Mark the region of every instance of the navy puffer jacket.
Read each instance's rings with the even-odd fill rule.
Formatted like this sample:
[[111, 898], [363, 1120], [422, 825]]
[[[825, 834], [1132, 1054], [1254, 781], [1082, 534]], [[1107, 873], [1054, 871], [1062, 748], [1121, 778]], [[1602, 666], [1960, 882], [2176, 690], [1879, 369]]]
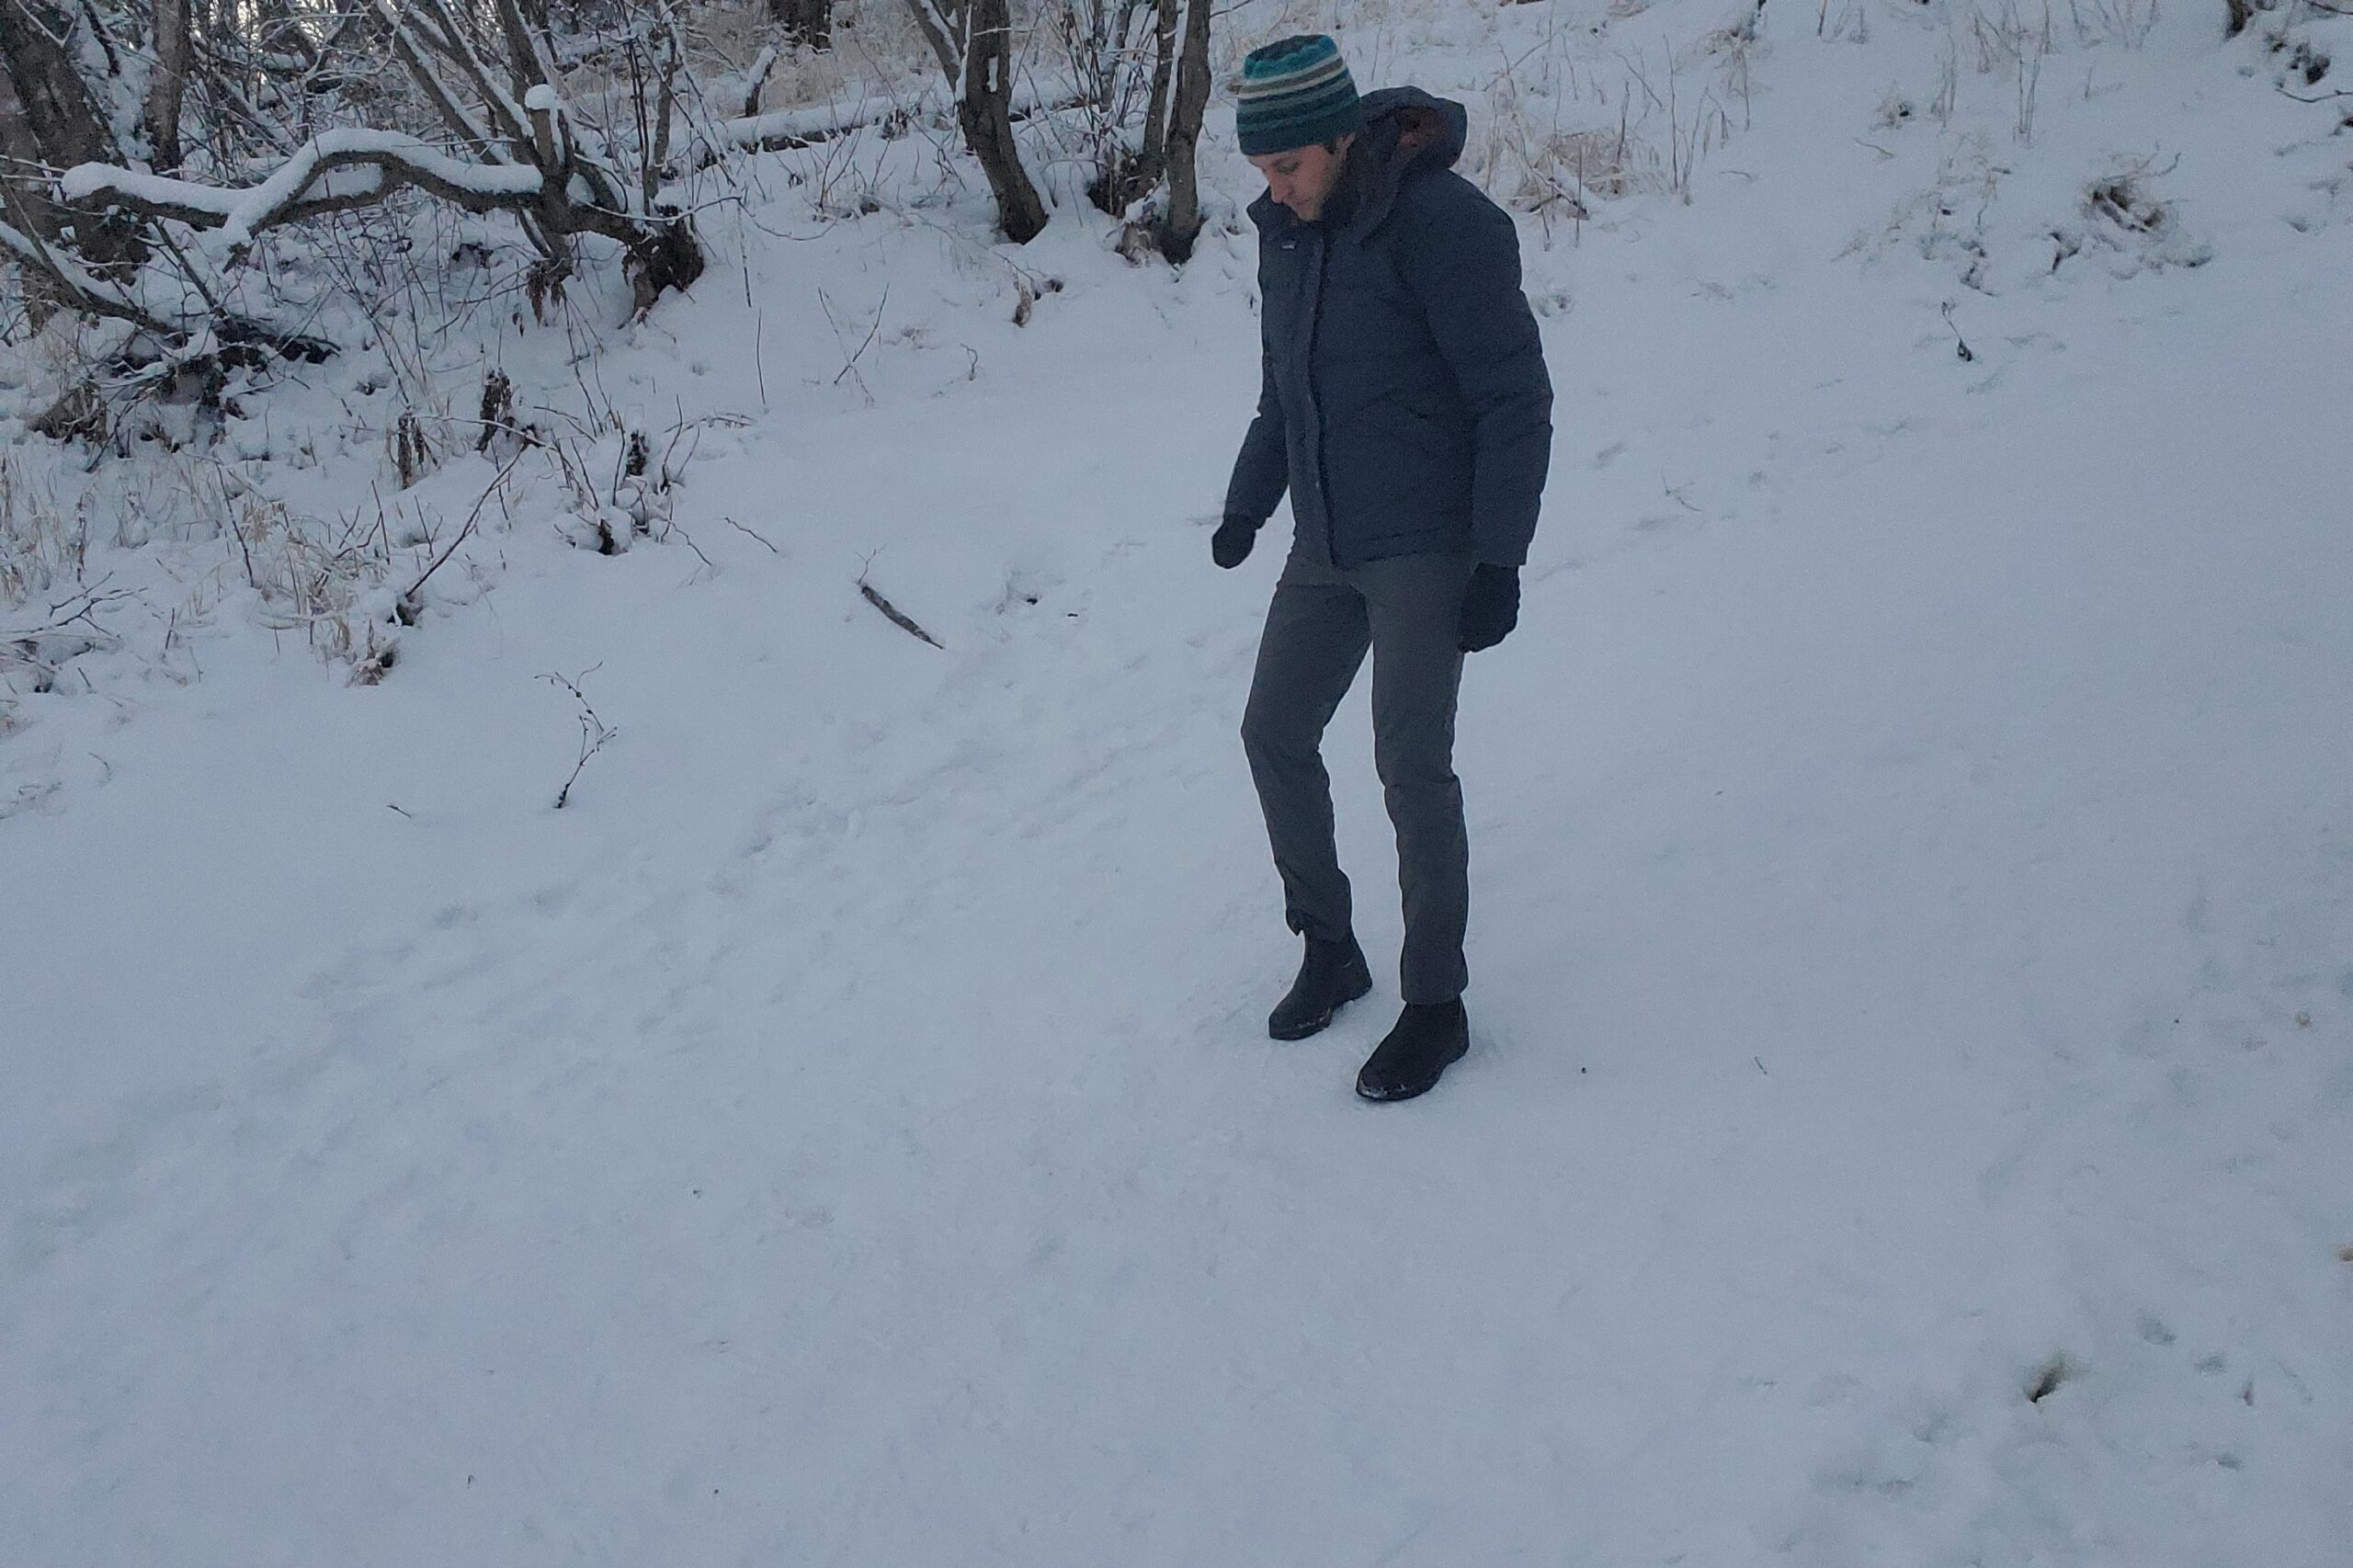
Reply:
[[1408, 552], [1459, 553], [1497, 565], [1522, 565], [1536, 525], [1550, 458], [1552, 391], [1535, 321], [1521, 289], [1517, 231], [1509, 216], [1451, 167], [1463, 149], [1467, 118], [1461, 106], [1408, 86], [1366, 95], [1367, 122], [1322, 221], [1303, 223], [1267, 195], [1249, 209], [1259, 229], [1264, 374], [1259, 405], [1233, 471], [1225, 513], [1263, 523], [1289, 490], [1300, 547], [1340, 568]]

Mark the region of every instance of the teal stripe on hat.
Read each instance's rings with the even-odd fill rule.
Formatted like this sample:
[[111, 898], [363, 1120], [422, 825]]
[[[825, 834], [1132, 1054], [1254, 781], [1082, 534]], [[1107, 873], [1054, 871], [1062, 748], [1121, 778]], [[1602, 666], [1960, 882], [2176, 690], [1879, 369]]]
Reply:
[[1304, 90], [1348, 75], [1345, 62], [1336, 55], [1332, 55], [1320, 62], [1296, 71], [1286, 72], [1279, 75], [1267, 74], [1252, 75], [1246, 73], [1238, 86], [1239, 96], [1245, 98], [1258, 98], [1284, 92]]
[[1340, 58], [1336, 40], [1325, 34], [1290, 35], [1251, 51], [1243, 64], [1245, 80], [1263, 81], [1292, 75]]
[[1238, 138], [1245, 155], [1258, 156], [1326, 142], [1359, 130], [1363, 113], [1356, 86], [1334, 38], [1319, 34], [1289, 37], [1252, 51], [1245, 59], [1241, 78], [1236, 84]]

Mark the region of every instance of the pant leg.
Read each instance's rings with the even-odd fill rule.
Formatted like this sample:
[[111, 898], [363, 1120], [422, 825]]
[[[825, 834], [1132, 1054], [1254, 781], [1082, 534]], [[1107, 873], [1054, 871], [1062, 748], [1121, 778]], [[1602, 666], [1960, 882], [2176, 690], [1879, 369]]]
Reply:
[[1377, 561], [1348, 574], [1368, 602], [1373, 664], [1372, 699], [1376, 761], [1396, 838], [1405, 931], [1401, 967], [1401, 990], [1406, 1003], [1443, 1003], [1460, 995], [1467, 984], [1468, 850], [1462, 793], [1451, 759], [1462, 657], [1459, 648], [1461, 606], [1474, 563], [1462, 556], [1416, 555]]
[[1291, 929], [1320, 939], [1341, 939], [1352, 932], [1351, 890], [1337, 859], [1329, 778], [1320, 754], [1320, 739], [1364, 660], [1370, 636], [1365, 600], [1338, 573], [1294, 554], [1276, 587], [1262, 638], [1241, 733], [1284, 890], [1287, 920]]

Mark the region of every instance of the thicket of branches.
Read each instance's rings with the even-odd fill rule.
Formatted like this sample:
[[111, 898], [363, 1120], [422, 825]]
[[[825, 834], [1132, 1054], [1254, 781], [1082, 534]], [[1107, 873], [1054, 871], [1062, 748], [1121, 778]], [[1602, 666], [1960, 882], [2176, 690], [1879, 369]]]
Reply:
[[[641, 308], [666, 289], [688, 287], [704, 264], [690, 220], [655, 198], [679, 104], [684, 44], [670, 0], [570, 13], [559, 27], [546, 0], [380, 0], [345, 11], [311, 8], [289, 0], [10, 0], [0, 7], [6, 101], [0, 101], [0, 244], [18, 265], [34, 312], [66, 308], [129, 322], [160, 344], [180, 347], [205, 335], [255, 353], [324, 350], [288, 324], [228, 305], [234, 277], [267, 230], [383, 202], [409, 187], [475, 212], [506, 212], [537, 253], [545, 286], [555, 287], [574, 267], [577, 237], [597, 234], [620, 245]], [[618, 56], [626, 87], [582, 102], [567, 98], [565, 64], [587, 37]]]
[[[667, 290], [690, 288], [706, 264], [691, 213], [665, 196], [679, 176], [745, 149], [792, 144], [830, 132], [799, 126], [806, 113], [758, 114], [763, 86], [779, 56], [835, 47], [835, 0], [0, 0], [0, 261], [13, 263], [25, 311], [38, 323], [61, 311], [121, 323], [120, 353], [153, 363], [324, 357], [337, 345], [254, 273], [270, 232], [404, 201], [435, 201], [509, 222], [532, 252], [528, 290], [535, 305], [561, 291], [590, 236], [618, 251], [640, 312]], [[1174, 260], [1188, 256], [1201, 224], [1192, 156], [1209, 92], [1210, 0], [1038, 0], [1019, 17], [1011, 0], [887, 0], [904, 6], [943, 75], [961, 138], [984, 171], [1005, 237], [1024, 244], [1046, 226], [1046, 208], [1016, 138], [1016, 120], [1044, 112], [1076, 125], [1092, 172], [1089, 197]], [[733, 117], [713, 109], [688, 44], [694, 25], [748, 3], [771, 43], [739, 78]], [[1040, 74], [1031, 43], [1054, 44], [1055, 69]], [[1017, 93], [1017, 58], [1033, 78]]]
[[[1053, 29], [1070, 64], [1067, 106], [1082, 114], [1095, 174], [1088, 195], [1102, 211], [1122, 216], [1165, 181], [1169, 199], [1152, 228], [1160, 249], [1174, 261], [1188, 256], [1200, 225], [1193, 155], [1210, 91], [1210, 0], [1050, 0], [1037, 20]], [[957, 115], [965, 142], [987, 175], [1006, 237], [1024, 244], [1045, 227], [1044, 206], [1021, 161], [1012, 129], [1014, 21], [1008, 0], [905, 0], [957, 97]]]

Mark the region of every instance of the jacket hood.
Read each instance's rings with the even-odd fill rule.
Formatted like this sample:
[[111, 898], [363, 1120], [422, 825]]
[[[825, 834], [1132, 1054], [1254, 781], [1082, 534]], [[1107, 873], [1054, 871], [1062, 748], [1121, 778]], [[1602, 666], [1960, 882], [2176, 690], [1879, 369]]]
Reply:
[[[1410, 85], [1376, 90], [1362, 97], [1366, 122], [1351, 150], [1343, 191], [1334, 192], [1347, 210], [1345, 226], [1367, 233], [1386, 219], [1399, 187], [1410, 175], [1452, 168], [1467, 143], [1468, 115], [1463, 105]], [[1250, 215], [1263, 232], [1298, 222], [1290, 210], [1263, 192], [1249, 207]]]
[[1373, 142], [1381, 157], [1394, 164], [1400, 176], [1411, 168], [1449, 168], [1459, 161], [1467, 142], [1468, 112], [1461, 102], [1438, 97], [1415, 86], [1404, 86], [1375, 90], [1362, 97], [1367, 124], [1358, 145]]

